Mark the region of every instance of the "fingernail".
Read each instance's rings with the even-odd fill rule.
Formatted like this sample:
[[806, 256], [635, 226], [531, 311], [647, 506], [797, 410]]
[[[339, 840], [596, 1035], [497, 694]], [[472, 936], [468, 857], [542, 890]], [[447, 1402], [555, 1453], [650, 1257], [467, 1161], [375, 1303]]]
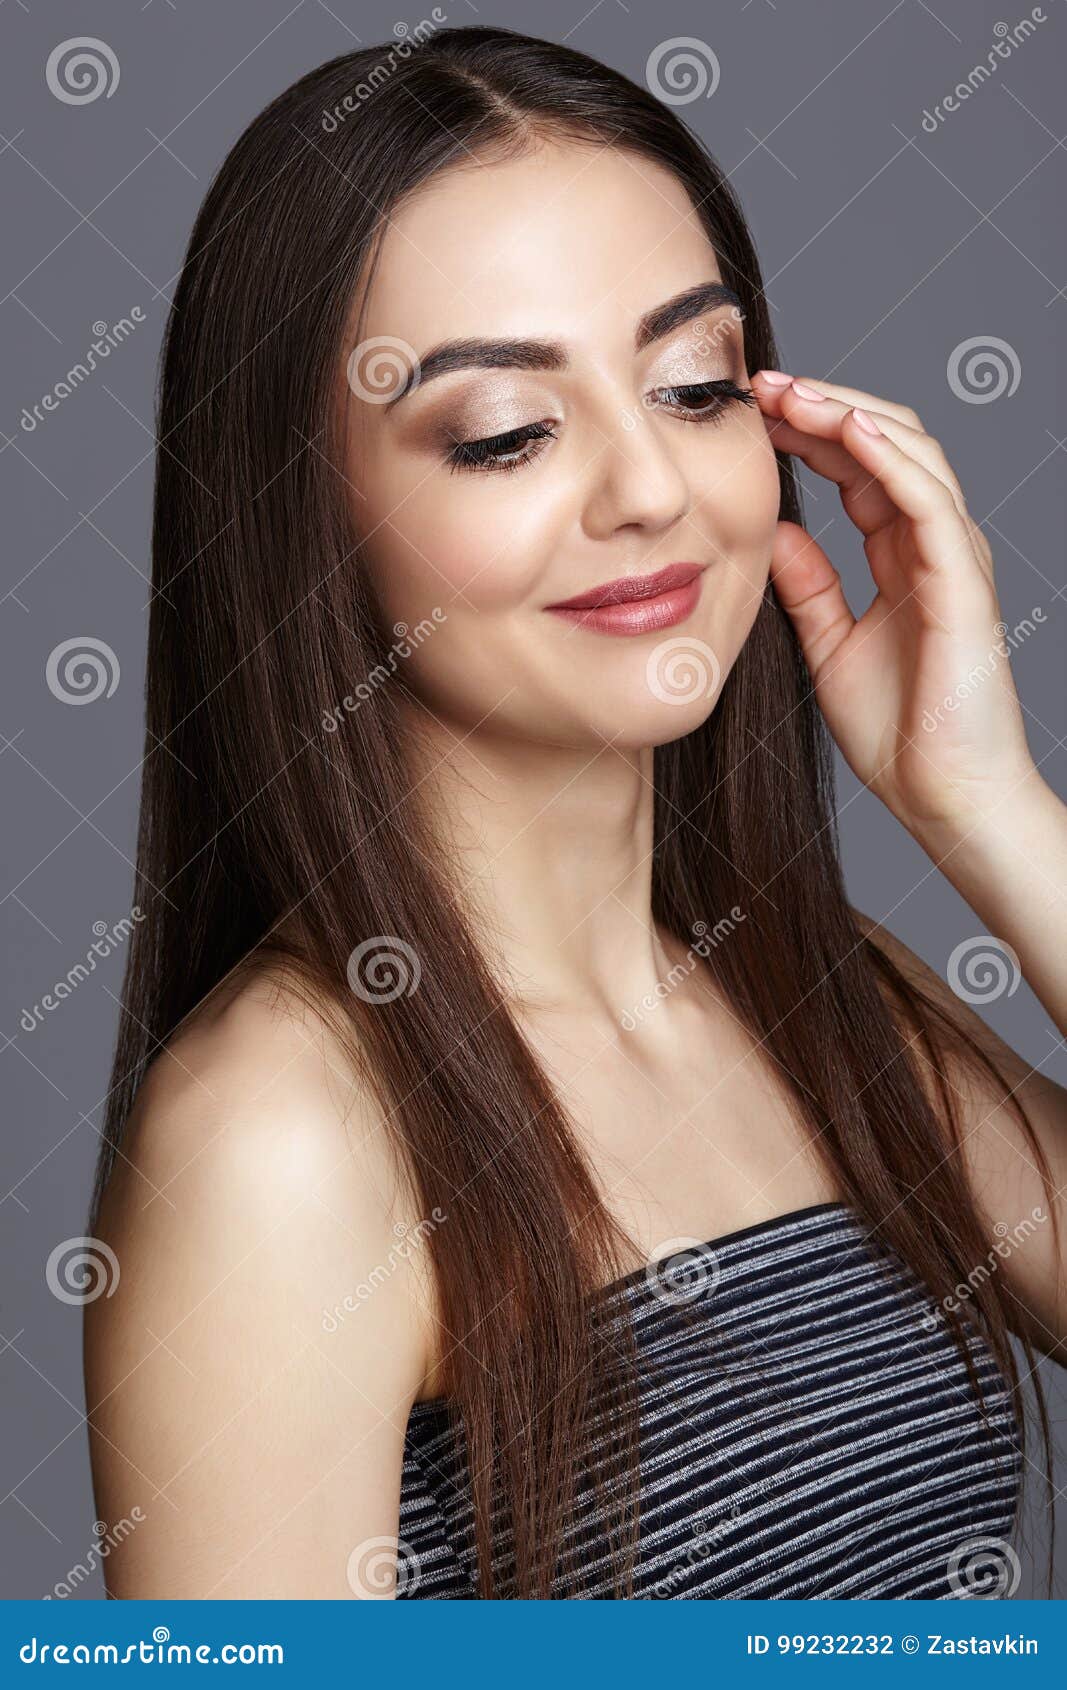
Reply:
[[866, 432], [873, 435], [881, 435], [882, 431], [874, 419], [865, 411], [859, 408], [853, 408], [852, 415], [857, 425]]
[[792, 379], [789, 375], [779, 371], [766, 369], [758, 372], [760, 378], [773, 387], [781, 387], [788, 386]]
[[796, 394], [804, 399], [817, 401], [825, 399], [825, 395], [813, 388], [799, 381], [793, 380], [792, 385], [793, 389]]

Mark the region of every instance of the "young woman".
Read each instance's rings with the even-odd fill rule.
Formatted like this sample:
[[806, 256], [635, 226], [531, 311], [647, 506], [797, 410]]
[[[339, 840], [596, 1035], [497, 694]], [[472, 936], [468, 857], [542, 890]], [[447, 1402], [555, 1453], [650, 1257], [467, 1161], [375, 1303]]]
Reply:
[[[830, 741], [971, 905], [1000, 963], [1019, 966], [1052, 1018], [1067, 1023], [1066, 814], [1033, 763], [1006, 663], [961, 689], [999, 639], [991, 554], [942, 450], [905, 405], [778, 368], [754, 248], [727, 182], [669, 106], [581, 54], [499, 29], [466, 28], [334, 60], [286, 91], [236, 142], [197, 221], [168, 329], [162, 385], [138, 900], [147, 911], [131, 959], [94, 1225], [122, 1264], [117, 1293], [88, 1306], [88, 1375], [99, 1514], [144, 1516], [107, 1564], [116, 1597], [962, 1597], [1005, 1587], [1023, 1461], [1019, 1377], [1065, 1336], [1057, 1193], [1067, 1178], [1067, 1098], [991, 1034], [958, 994], [847, 900], [835, 844]], [[803, 528], [791, 457], [837, 485], [878, 591], [857, 623], [825, 553]]]

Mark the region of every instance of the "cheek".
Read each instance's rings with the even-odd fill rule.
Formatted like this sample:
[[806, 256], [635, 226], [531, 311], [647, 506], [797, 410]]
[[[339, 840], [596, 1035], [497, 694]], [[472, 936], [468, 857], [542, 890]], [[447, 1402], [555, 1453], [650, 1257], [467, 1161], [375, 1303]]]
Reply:
[[450, 476], [434, 473], [429, 480], [406, 487], [378, 487], [373, 509], [363, 508], [362, 520], [373, 537], [369, 546], [371, 569], [382, 603], [395, 620], [431, 602], [453, 613], [492, 614], [522, 603], [534, 590], [546, 556], [551, 556], [546, 519], [531, 499], [511, 490], [519, 477], [502, 474], [492, 478], [460, 473]]
[[729, 553], [735, 564], [754, 585], [762, 587], [768, 575], [771, 550], [779, 517], [781, 490], [777, 460], [761, 419], [754, 417], [733, 448], [730, 460], [716, 463], [716, 485], [707, 493], [707, 508], [714, 513], [716, 537]]
[[770, 573], [770, 563], [780, 507], [781, 491], [777, 459], [760, 418], [755, 418], [716, 453], [695, 513], [698, 527], [715, 545], [715, 559], [707, 598], [700, 620], [699, 636], [708, 641], [726, 672], [734, 664], [756, 620]]
[[537, 604], [545, 557], [551, 555], [550, 523], [529, 497], [512, 490], [520, 477], [501, 474], [493, 480], [460, 474], [390, 487], [377, 483], [374, 500], [361, 502], [362, 521], [371, 537], [366, 550], [367, 565], [386, 628], [421, 629], [433, 618], [433, 638], [422, 638], [405, 666], [406, 684], [435, 716], [471, 730], [493, 709], [500, 725], [511, 716], [505, 701], [526, 695], [523, 666], [529, 661], [529, 642], [523, 636], [525, 606]]

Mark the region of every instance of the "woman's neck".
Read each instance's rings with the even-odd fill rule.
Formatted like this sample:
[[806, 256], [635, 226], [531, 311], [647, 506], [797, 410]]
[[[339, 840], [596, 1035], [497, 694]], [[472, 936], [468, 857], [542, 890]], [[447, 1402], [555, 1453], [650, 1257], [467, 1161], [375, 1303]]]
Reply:
[[612, 1024], [662, 980], [673, 964], [652, 916], [653, 750], [614, 746], [562, 748], [479, 730], [463, 735], [422, 722], [415, 778], [433, 824], [446, 842], [460, 901], [505, 972], [517, 1006], [534, 1012], [599, 1014]]

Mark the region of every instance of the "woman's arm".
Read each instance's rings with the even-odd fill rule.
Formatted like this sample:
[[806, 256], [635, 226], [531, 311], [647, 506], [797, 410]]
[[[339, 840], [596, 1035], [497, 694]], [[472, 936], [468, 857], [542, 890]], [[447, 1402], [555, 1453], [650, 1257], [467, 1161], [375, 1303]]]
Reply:
[[[1067, 810], [1043, 781], [1030, 752], [1010, 660], [1019, 643], [1051, 626], [1049, 608], [1040, 603], [1010, 631], [1000, 612], [991, 549], [943, 449], [909, 407], [841, 385], [762, 372], [753, 381], [773, 443], [837, 485], [843, 510], [860, 536], [876, 595], [859, 619], [851, 612], [837, 571], [818, 542], [797, 524], [779, 523], [771, 565], [776, 591], [796, 630], [824, 717], [850, 767], [920, 843], [969, 903], [988, 934], [946, 962], [953, 989], [903, 947], [886, 944], [900, 966], [996, 1059], [1030, 1117], [1060, 1193], [1067, 1185], [1067, 1094], [992, 1035], [967, 1002], [969, 957], [976, 965], [983, 949], [1008, 976], [1023, 975], [1063, 1033], [1067, 1025]], [[1050, 1204], [1026, 1139], [989, 1078], [965, 1059], [952, 1061], [944, 1077], [960, 1097], [964, 1136], [960, 1152], [994, 1244], [1015, 1236], [1036, 1208], [1047, 1217]], [[1050, 1354], [1067, 1339], [1067, 1227], [1060, 1227], [1060, 1251], [1048, 1217], [995, 1262], [1019, 1299], [1019, 1328]]]
[[110, 1593], [121, 1598], [338, 1598], [392, 1595], [387, 1539], [395, 1540], [405, 1425], [426, 1368], [427, 1331], [416, 1264], [398, 1255], [393, 1182], [379, 1120], [310, 1019], [272, 1006], [265, 993], [243, 994], [207, 1027], [185, 1035], [156, 1063], [142, 1091], [97, 1230], [120, 1262], [118, 1287], [87, 1307], [86, 1368], [97, 1510], [110, 1527], [131, 1522], [105, 1564]]
[[[1067, 1037], [1067, 807], [1033, 768], [990, 806], [918, 830], [919, 842], [975, 912], [987, 933], [1012, 950], [1020, 973], [1050, 1015], [1062, 1037]], [[1067, 1136], [1067, 1093], [1061, 1127]]]
[[[1001, 1086], [963, 1049], [946, 1049], [936, 1072], [917, 1037], [917, 1027], [905, 1023], [905, 1032], [932, 1107], [942, 1109], [937, 1080], [941, 1076], [952, 1090], [962, 1125], [961, 1165], [980, 1215], [984, 1218], [997, 1272], [1002, 1273], [1016, 1300], [1015, 1331], [1028, 1336], [1039, 1351], [1063, 1363], [1067, 1357], [1067, 1299], [1064, 1273], [1050, 1220], [1050, 1203], [1030, 1146]], [[951, 989], [946, 980], [890, 932], [859, 912], [854, 911], [860, 931], [877, 945], [912, 984], [939, 1006], [951, 1023], [976, 1042], [1004, 1077], [1008, 1095], [1024, 1108], [1049, 1163], [1064, 1243], [1063, 1191], [1067, 1188], [1067, 1091], [1029, 1063], [990, 1028], [977, 1012]], [[911, 1195], [920, 1206], [924, 1197], [921, 1187]]]

